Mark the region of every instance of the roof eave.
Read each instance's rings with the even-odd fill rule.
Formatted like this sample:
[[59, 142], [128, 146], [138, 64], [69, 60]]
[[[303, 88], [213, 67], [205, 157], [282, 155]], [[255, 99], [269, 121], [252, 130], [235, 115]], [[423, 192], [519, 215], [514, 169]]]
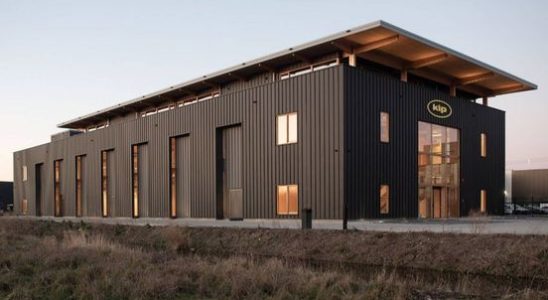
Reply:
[[248, 67], [257, 65], [316, 46], [342, 39], [351, 35], [379, 27], [385, 28], [403, 36], [444, 52], [450, 55], [472, 63], [480, 67], [510, 79], [522, 85], [523, 89], [494, 94], [493, 96], [529, 90], [534, 90], [538, 88], [535, 84], [485, 63], [454, 50], [405, 30], [382, 20], [373, 22], [336, 33], [322, 38], [280, 51], [224, 69], [178, 84], [118, 104], [56, 125], [61, 128], [77, 128], [76, 125], [87, 119], [90, 119], [117, 109], [139, 103], [166, 93], [180, 89], [225, 75], [229, 73], [233, 73]]

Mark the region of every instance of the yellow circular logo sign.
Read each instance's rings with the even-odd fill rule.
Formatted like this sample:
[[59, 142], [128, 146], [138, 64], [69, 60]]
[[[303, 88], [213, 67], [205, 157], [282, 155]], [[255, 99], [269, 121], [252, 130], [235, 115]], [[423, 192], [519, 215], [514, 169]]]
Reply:
[[451, 116], [452, 114], [452, 109], [450, 105], [444, 101], [436, 99], [435, 100], [431, 100], [427, 105], [428, 112], [433, 116], [439, 118], [447, 118]]

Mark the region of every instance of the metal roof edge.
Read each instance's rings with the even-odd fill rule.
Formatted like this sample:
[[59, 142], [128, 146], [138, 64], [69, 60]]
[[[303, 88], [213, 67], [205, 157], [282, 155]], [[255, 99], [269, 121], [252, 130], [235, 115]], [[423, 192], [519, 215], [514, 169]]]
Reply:
[[119, 108], [146, 100], [159, 95], [197, 83], [207, 79], [212, 78], [236, 71], [251, 65], [256, 65], [289, 54], [296, 52], [331, 41], [364, 31], [378, 27], [383, 27], [396, 32], [411, 39], [415, 40], [448, 53], [448, 54], [478, 65], [484, 68], [517, 81], [526, 86], [531, 90], [538, 89], [537, 85], [509, 73], [442, 45], [427, 39], [382, 20], [372, 22], [329, 35], [324, 37], [264, 56], [208, 74], [159, 90], [155, 92], [131, 99], [109, 107], [57, 124], [58, 128], [72, 128], [67, 126], [73, 123], [105, 113], [113, 110]]
[[110, 111], [114, 109], [142, 101], [162, 94], [174, 90], [203, 81], [203, 80], [239, 70], [247, 66], [252, 65], [259, 64], [269, 60], [273, 59], [330, 41], [336, 39], [344, 37], [355, 33], [361, 31], [381, 26], [384, 21], [379, 20], [374, 22], [373, 22], [346, 30], [315, 40], [305, 43], [261, 57], [211, 73], [162, 89], [155, 92], [131, 99], [109, 107], [58, 124], [57, 127], [62, 128], [66, 125]]

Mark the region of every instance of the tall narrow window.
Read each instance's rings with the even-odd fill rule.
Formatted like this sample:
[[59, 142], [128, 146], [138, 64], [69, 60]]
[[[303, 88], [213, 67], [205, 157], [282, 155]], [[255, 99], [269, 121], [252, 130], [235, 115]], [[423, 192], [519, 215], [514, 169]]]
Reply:
[[486, 213], [487, 211], [487, 193], [485, 189], [482, 189], [480, 192], [480, 212], [482, 213]]
[[28, 203], [27, 199], [22, 199], [21, 204], [21, 211], [23, 215], [27, 215], [28, 213]]
[[28, 178], [27, 168], [26, 164], [24, 167], [23, 165], [22, 172], [22, 176], [23, 178], [22, 177], [23, 182], [26, 182]]
[[109, 189], [108, 182], [109, 184], [108, 172], [109, 174], [108, 165], [108, 151], [101, 151], [101, 198], [102, 216], [106, 218], [109, 214], [108, 208], [109, 206], [108, 200], [109, 196], [109, 192], [108, 194]]
[[387, 185], [381, 185], [380, 190], [380, 213], [383, 214], [388, 214], [389, 212], [389, 186]]
[[277, 189], [277, 215], [298, 215], [298, 185], [279, 185]]
[[288, 144], [297, 143], [297, 136], [298, 128], [297, 113], [296, 112], [292, 113], [284, 114], [277, 116], [277, 144], [280, 145]]
[[380, 138], [381, 142], [386, 143], [388, 143], [390, 138], [390, 133], [389, 135], [390, 130], [390, 126], [389, 113], [385, 112], [381, 112], [380, 115], [380, 129], [381, 127], [380, 134]]
[[54, 163], [54, 215], [58, 217], [63, 215], [62, 214], [62, 204], [63, 198], [62, 200], [61, 185], [61, 161], [63, 160], [55, 160]]
[[133, 145], [132, 148], [132, 183], [133, 213], [133, 217], [139, 217], [139, 145]]
[[487, 157], [487, 134], [485, 133], [481, 133], [480, 137], [481, 141], [481, 157]]
[[170, 214], [172, 218], [177, 218], [177, 140], [175, 137], [171, 137], [169, 141], [170, 145]]
[[82, 210], [83, 188], [83, 163], [84, 157], [85, 156], [81, 155], [80, 156], [76, 156], [76, 172], [75, 176], [76, 181], [76, 185], [75, 189], [76, 193], [75, 197], [76, 203], [76, 216], [81, 218], [82, 214]]

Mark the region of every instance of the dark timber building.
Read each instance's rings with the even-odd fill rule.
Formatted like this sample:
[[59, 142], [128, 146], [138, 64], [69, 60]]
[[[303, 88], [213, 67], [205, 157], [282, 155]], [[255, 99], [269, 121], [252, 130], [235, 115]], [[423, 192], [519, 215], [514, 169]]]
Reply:
[[21, 214], [51, 216], [139, 217], [245, 219], [298, 218], [303, 209], [312, 209], [314, 219], [335, 219], [350, 218], [440, 218], [465, 216], [472, 210], [501, 215], [504, 210], [505, 164], [505, 113], [487, 105], [488, 98], [508, 93], [537, 89], [534, 84], [382, 21], [378, 21], [333, 35], [155, 92], [61, 124], [68, 131], [52, 136], [50, 143], [14, 153], [15, 211]]

